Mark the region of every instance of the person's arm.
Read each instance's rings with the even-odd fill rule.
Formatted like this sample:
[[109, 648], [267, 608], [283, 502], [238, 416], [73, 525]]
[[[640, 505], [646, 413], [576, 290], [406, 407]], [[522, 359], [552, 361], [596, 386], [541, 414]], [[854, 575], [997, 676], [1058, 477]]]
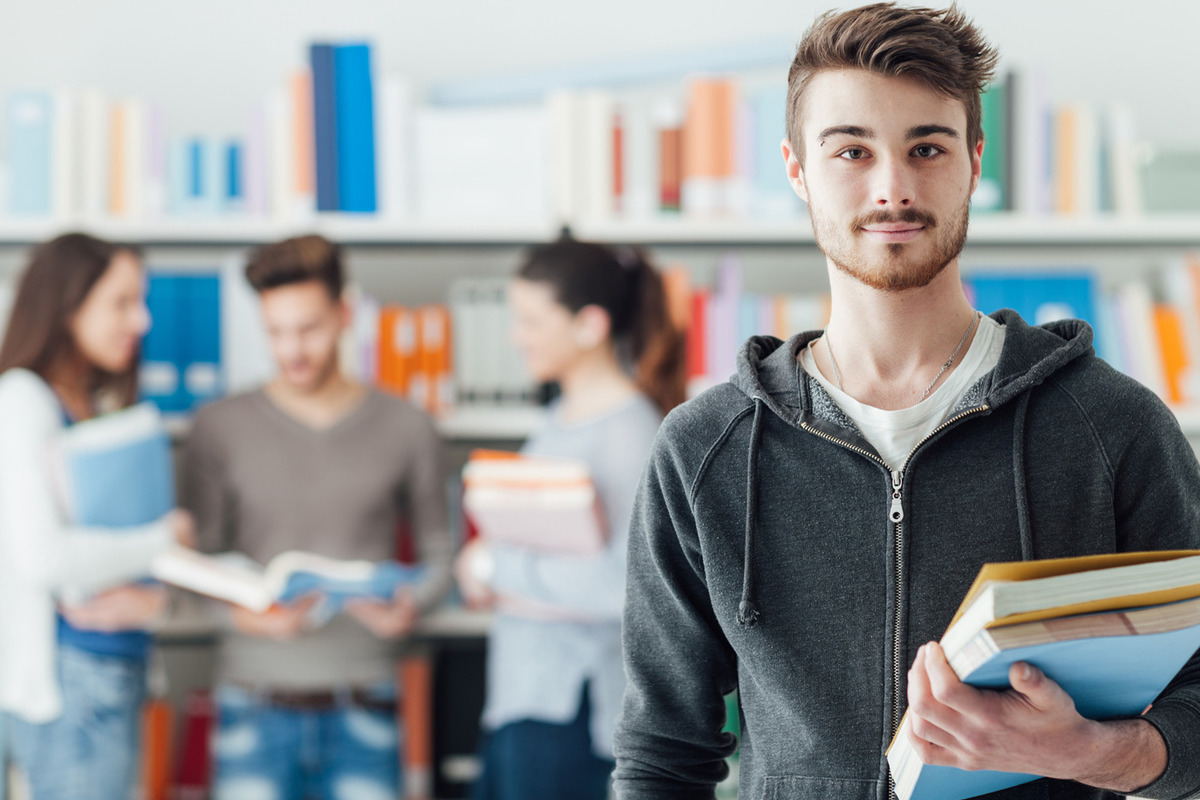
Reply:
[[6, 558], [10, 559], [14, 573], [55, 593], [81, 597], [146, 576], [153, 559], [175, 540], [171, 526], [165, 519], [146, 525], [118, 529], [73, 525], [66, 519], [51, 476], [50, 443], [61, 428], [57, 405], [48, 388], [32, 375], [6, 375], [0, 389], [0, 512], [0, 529], [4, 530]]
[[626, 609], [624, 616], [623, 645], [628, 683], [614, 739], [616, 791], [621, 800], [713, 798], [716, 784], [728, 774], [725, 760], [737, 747], [733, 735], [721, 732], [726, 720], [724, 696], [737, 687], [736, 657], [722, 631], [711, 606], [682, 457], [673, 452], [670, 417], [655, 444], [637, 496], [630, 533]]
[[[1176, 798], [1200, 795], [1200, 761], [1192, 755], [1200, 750], [1200, 652], [1188, 662], [1146, 713], [1137, 719], [1096, 722], [1080, 717], [1069, 697], [1037, 669], [1023, 674], [1023, 665], [1015, 665], [1010, 673], [1013, 689], [1003, 692], [983, 692], [958, 681], [935, 642], [921, 649], [909, 674], [909, 697], [914, 747], [927, 763], [1033, 773], [1065, 779], [1146, 798]], [[1134, 429], [1125, 421], [1093, 420], [1095, 430], [1110, 434], [1102, 445], [1111, 465], [1119, 551], [1200, 549], [1200, 464], [1170, 411], [1143, 389], [1140, 396], [1114, 398], [1112, 406], [1128, 417], [1128, 407], [1139, 408]]]
[[587, 555], [562, 555], [538, 553], [516, 547], [492, 546], [490, 555], [493, 563], [490, 587], [498, 597], [513, 596], [574, 616], [595, 620], [620, 620], [624, 609], [630, 519], [639, 482], [657, 427], [657, 419], [623, 416], [613, 420], [604, 433], [604, 444], [593, 465], [595, 485], [600, 496], [609, 538], [603, 551]]

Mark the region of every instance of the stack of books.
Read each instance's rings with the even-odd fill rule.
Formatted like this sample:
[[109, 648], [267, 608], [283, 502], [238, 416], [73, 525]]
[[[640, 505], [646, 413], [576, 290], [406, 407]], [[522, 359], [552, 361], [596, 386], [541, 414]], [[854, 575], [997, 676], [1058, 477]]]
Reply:
[[[976, 687], [1001, 690], [1009, 688], [1008, 673], [1012, 663], [1025, 662], [1039, 668], [1071, 696], [1079, 713], [1090, 719], [1132, 718], [1141, 715], [1200, 647], [1200, 550], [1130, 553], [984, 565], [940, 643], [951, 667], [962, 681]], [[1042, 777], [1034, 774], [966, 770], [924, 764], [911, 745], [906, 714], [887, 755], [899, 800], [959, 800], [1015, 786]]]

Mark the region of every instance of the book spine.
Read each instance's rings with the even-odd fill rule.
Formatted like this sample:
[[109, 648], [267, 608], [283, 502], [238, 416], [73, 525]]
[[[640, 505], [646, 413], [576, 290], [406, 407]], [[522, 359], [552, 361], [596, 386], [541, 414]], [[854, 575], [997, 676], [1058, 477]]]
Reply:
[[343, 211], [359, 213], [373, 213], [377, 210], [375, 176], [375, 128], [370, 49], [366, 44], [341, 45], [334, 49], [334, 70], [338, 183], [338, 208]]
[[316, 207], [318, 211], [337, 211], [340, 207], [339, 194], [339, 177], [335, 67], [335, 47], [329, 44], [313, 44], [310, 48], [310, 62], [312, 73], [315, 169]]
[[52, 95], [39, 92], [21, 92], [9, 97], [6, 117], [8, 145], [9, 177], [9, 212], [16, 216], [49, 216], [52, 210], [51, 191], [52, 172], [51, 163], [52, 140], [54, 124], [54, 104]]

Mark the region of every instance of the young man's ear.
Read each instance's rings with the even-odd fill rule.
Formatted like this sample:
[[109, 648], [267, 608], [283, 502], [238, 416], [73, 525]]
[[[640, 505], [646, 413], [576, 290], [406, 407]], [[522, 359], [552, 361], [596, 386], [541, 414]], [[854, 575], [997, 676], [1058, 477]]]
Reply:
[[981, 159], [985, 143], [982, 137], [976, 144], [971, 155], [972, 161], [972, 173], [970, 194], [973, 195], [979, 185], [981, 178]]
[[781, 142], [781, 150], [784, 161], [789, 183], [797, 195], [807, 204], [809, 200], [801, 163], [797, 154], [792, 149], [789, 140], [785, 137]]

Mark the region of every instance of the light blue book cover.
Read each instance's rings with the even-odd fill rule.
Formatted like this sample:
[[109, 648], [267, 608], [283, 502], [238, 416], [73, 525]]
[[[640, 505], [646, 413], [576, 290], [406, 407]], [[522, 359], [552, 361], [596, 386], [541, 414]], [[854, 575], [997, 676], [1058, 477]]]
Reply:
[[[1168, 684], [1200, 646], [1200, 625], [1151, 635], [1107, 637], [1057, 642], [1003, 651], [962, 679], [977, 687], [1002, 689], [1008, 687], [1008, 669], [1016, 661], [1025, 661], [1038, 667], [1070, 695], [1081, 715], [1096, 720], [1139, 716]], [[924, 765], [911, 795], [912, 800], [962, 800], [1039, 779], [1037, 775], [991, 771], [966, 771], [951, 767]]]
[[13, 215], [28, 216], [48, 216], [51, 212], [51, 164], [53, 109], [53, 97], [47, 92], [20, 92], [9, 96], [6, 112], [7, 161], [9, 168], [9, 210]]
[[751, 95], [752, 127], [754, 141], [753, 192], [754, 213], [763, 218], [791, 218], [803, 207], [803, 203], [792, 189], [788, 180], [780, 144], [785, 135], [786, 86], [759, 89]]
[[148, 524], [160, 518], [175, 506], [173, 464], [170, 439], [157, 412], [151, 404], [140, 404], [129, 409], [104, 415], [67, 428], [59, 439], [58, 445], [65, 481], [68, 512], [73, 523], [91, 526], [119, 528]]
[[393, 560], [377, 563], [371, 575], [367, 580], [348, 580], [331, 577], [318, 572], [298, 571], [290, 575], [279, 600], [288, 603], [310, 593], [318, 592], [338, 608], [348, 600], [359, 599], [391, 600], [398, 589], [417, 583], [424, 577], [426, 570], [424, 566], [402, 564]]
[[336, 138], [338, 173], [338, 201], [340, 210], [348, 212], [371, 213], [377, 211], [373, 95], [369, 46], [365, 44], [338, 45], [334, 51], [334, 73], [337, 134]]

